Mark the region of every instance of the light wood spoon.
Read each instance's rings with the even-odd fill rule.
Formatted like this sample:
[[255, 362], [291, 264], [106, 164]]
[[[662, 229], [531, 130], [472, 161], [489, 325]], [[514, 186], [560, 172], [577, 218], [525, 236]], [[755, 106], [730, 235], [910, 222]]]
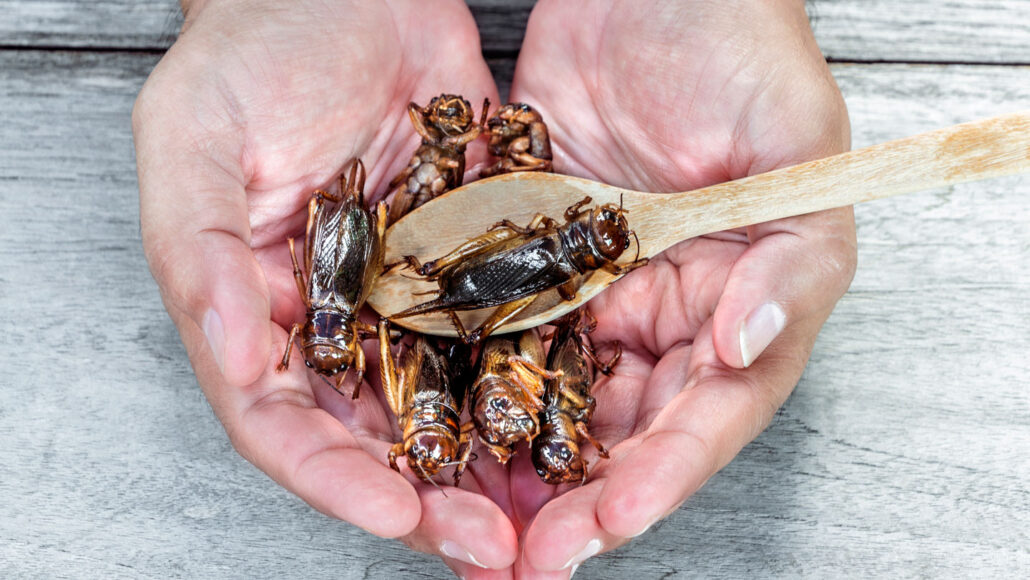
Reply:
[[[538, 212], [562, 221], [563, 210], [589, 195], [595, 204], [622, 202], [628, 211], [627, 222], [639, 238], [639, 256], [652, 257], [676, 243], [705, 234], [936, 187], [1030, 170], [1030, 110], [934, 131], [726, 183], [682, 193], [662, 194], [637, 192], [569, 176], [540, 173], [515, 173], [477, 181], [456, 189], [405, 216], [387, 231], [387, 263], [396, 262], [411, 254], [423, 261], [439, 258], [504, 218], [524, 226]], [[380, 278], [367, 302], [380, 314], [388, 316], [432, 298], [438, 284], [419, 279], [410, 269], [397, 268]], [[615, 276], [599, 270], [588, 277], [573, 301], [562, 301], [554, 289], [543, 293], [530, 307], [496, 332], [511, 332], [543, 324], [583, 304], [616, 280]], [[403, 326], [427, 334], [457, 336], [447, 315], [439, 313], [396, 320]], [[487, 317], [491, 309], [459, 313], [467, 329], [475, 328]], [[619, 263], [633, 261], [638, 249], [632, 246], [621, 256]]]

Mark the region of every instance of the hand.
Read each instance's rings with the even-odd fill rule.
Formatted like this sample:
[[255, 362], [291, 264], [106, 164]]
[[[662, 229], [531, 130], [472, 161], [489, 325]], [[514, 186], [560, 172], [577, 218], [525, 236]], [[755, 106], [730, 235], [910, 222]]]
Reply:
[[[590, 431], [611, 449], [611, 460], [591, 458], [591, 481], [544, 503], [552, 491], [543, 489], [530, 469], [513, 466], [510, 498], [525, 528], [517, 570], [525, 577], [562, 569], [546, 576], [563, 577], [584, 558], [619, 546], [670, 513], [761, 432], [798, 381], [821, 325], [849, 285], [857, 261], [853, 212], [847, 208], [770, 222], [683, 242], [625, 278], [589, 304], [598, 321], [594, 344], [620, 339], [625, 352], [613, 378], [600, 380], [593, 391], [599, 403]], [[842, 152], [850, 145], [849, 125], [843, 101], [813, 38], [800, 0], [705, 2], [565, 2], [542, 0], [532, 13], [510, 97], [539, 108], [550, 128], [557, 171], [636, 189], [660, 192], [692, 189]]]
[[[462, 93], [478, 108], [485, 96], [497, 103], [496, 87], [480, 53], [476, 26], [464, 3], [454, 0], [420, 2], [212, 0], [203, 5], [187, 3], [185, 29], [146, 83], [134, 110], [144, 248], [167, 309], [178, 328], [202, 388], [239, 453], [320, 511], [386, 537], [400, 537], [415, 548], [445, 556], [455, 570], [474, 560], [493, 567], [509, 567], [516, 557], [516, 538], [508, 518], [481, 494], [455, 490], [446, 499], [434, 488], [399, 475], [384, 464], [396, 427], [377, 390], [366, 386], [354, 405], [307, 371], [296, 351], [288, 372], [274, 372], [287, 340], [286, 328], [305, 315], [293, 278], [286, 238], [303, 236], [310, 192], [330, 182], [349, 159], [360, 156], [369, 170], [366, 192], [371, 199], [406, 164], [418, 143], [405, 110], [409, 100], [424, 103], [442, 91]], [[486, 153], [482, 144], [469, 148], [470, 168]]]

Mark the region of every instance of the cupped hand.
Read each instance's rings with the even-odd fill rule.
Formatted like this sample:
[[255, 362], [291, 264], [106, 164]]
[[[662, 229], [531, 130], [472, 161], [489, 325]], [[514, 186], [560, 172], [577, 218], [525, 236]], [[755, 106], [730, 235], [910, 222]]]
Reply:
[[[383, 464], [396, 427], [377, 390], [366, 386], [358, 402], [337, 394], [305, 367], [296, 348], [288, 372], [274, 372], [287, 340], [287, 328], [305, 315], [292, 274], [286, 238], [303, 238], [308, 198], [315, 188], [327, 185], [350, 158], [361, 157], [369, 171], [365, 194], [373, 200], [382, 195], [390, 178], [407, 163], [418, 142], [405, 112], [408, 101], [423, 103], [443, 91], [462, 94], [478, 107], [484, 97], [497, 101], [496, 87], [481, 56], [476, 25], [462, 1], [438, 0], [417, 3], [382, 1], [331, 1], [213, 0], [185, 5], [186, 21], [182, 34], [153, 72], [139, 96], [133, 118], [141, 194], [141, 225], [145, 252], [167, 308], [179, 331], [202, 387], [238, 452], [317, 509], [385, 537], [400, 537], [418, 549], [442, 555], [455, 570], [472, 561], [495, 568], [509, 567], [516, 557], [516, 535], [504, 513], [480, 494], [456, 490], [446, 499], [437, 490], [396, 473]], [[470, 167], [486, 152], [481, 144], [469, 148]]]
[[[610, 461], [589, 457], [594, 468], [589, 482], [553, 497], [524, 463], [512, 467], [509, 495], [513, 511], [526, 526], [521, 536], [522, 554], [515, 568], [521, 577], [565, 577], [586, 557], [618, 547], [670, 513], [761, 432], [797, 383], [820, 328], [850, 283], [856, 260], [853, 212], [847, 208], [770, 222], [682, 242], [616, 284], [589, 304], [598, 321], [595, 344], [619, 339], [625, 352], [613, 377], [600, 380], [593, 390], [599, 404], [590, 429], [611, 451]], [[579, 2], [542, 0], [531, 15], [510, 98], [539, 107], [551, 131], [556, 170], [634, 189], [657, 192], [693, 189], [841, 152], [849, 148], [849, 125], [843, 101], [814, 40], [801, 1]]]

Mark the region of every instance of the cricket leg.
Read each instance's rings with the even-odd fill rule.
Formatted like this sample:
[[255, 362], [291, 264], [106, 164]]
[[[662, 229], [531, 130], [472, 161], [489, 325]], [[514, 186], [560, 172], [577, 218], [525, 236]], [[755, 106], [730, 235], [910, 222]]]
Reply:
[[401, 417], [403, 402], [402, 392], [403, 386], [403, 381], [398, 375], [395, 364], [395, 360], [390, 351], [389, 324], [387, 320], [381, 319], [378, 326], [378, 334], [380, 342], [380, 364], [381, 381], [387, 403], [397, 418]]
[[478, 344], [495, 330], [510, 320], [525, 309], [536, 300], [537, 295], [531, 295], [531, 296], [510, 302], [497, 307], [483, 323], [468, 336], [466, 343], [472, 345]]
[[643, 258], [624, 265], [617, 265], [610, 263], [602, 266], [602, 269], [616, 276], [621, 276], [641, 267], [646, 266], [649, 262], [649, 258]]
[[291, 354], [294, 342], [302, 326], [299, 322], [292, 325], [287, 342], [284, 354], [281, 361], [276, 368], [276, 372], [282, 372], [288, 369], [290, 356]]
[[566, 209], [564, 213], [565, 219], [569, 222], [573, 221], [583, 212], [582, 208], [592, 202], [592, 197], [587, 196], [580, 201]]
[[469, 422], [461, 426], [459, 437], [459, 456], [458, 465], [455, 471], [454, 478], [454, 486], [457, 487], [469, 461], [472, 450], [472, 432], [474, 429], [474, 423]]
[[390, 467], [399, 473], [400, 471], [399, 467], [397, 464], [397, 458], [404, 455], [404, 447], [403, 442], [398, 442], [392, 446], [388, 454], [388, 460]]
[[586, 424], [582, 422], [577, 422], [575, 425], [576, 430], [579, 435], [588, 441], [597, 449], [600, 456], [604, 458], [609, 458], [609, 453], [599, 441], [590, 434]]
[[308, 304], [306, 284], [296, 256], [294, 238], [290, 238], [288, 238], [288, 243], [293, 269], [293, 273], [298, 290], [302, 299], [306, 305]]
[[579, 289], [582, 285], [585, 279], [585, 276], [578, 276], [557, 287], [557, 290], [561, 298], [566, 301], [573, 301]]
[[454, 326], [461, 341], [469, 345], [469, 336], [460, 318], [455, 311], [449, 311], [448, 314], [452, 324]]
[[366, 176], [364, 165], [360, 159], [355, 159], [351, 166], [350, 175], [345, 187], [343, 195], [352, 197], [362, 206], [364, 206], [364, 198], [363, 193]]
[[492, 444], [486, 441], [480, 436], [480, 441], [487, 447], [489, 452], [496, 457], [501, 464], [507, 464], [512, 455], [512, 451], [504, 446]]
[[607, 376], [611, 375], [614, 368], [621, 358], [622, 352], [621, 343], [617, 340], [612, 342], [614, 353], [612, 357], [606, 362], [602, 363], [598, 358], [593, 348], [584, 343], [581, 346], [581, 351], [594, 365], [601, 373]]
[[353, 400], [358, 399], [366, 368], [366, 361], [364, 352], [359, 339], [360, 334], [357, 321], [352, 324], [351, 330], [353, 338], [349, 347], [355, 358], [354, 366], [356, 373], [356, 381], [351, 399]]
[[[416, 271], [423, 276], [432, 277], [451, 265], [459, 263], [479, 253], [483, 248], [517, 236], [517, 232], [503, 228], [499, 228], [472, 238], [441, 258], [424, 263]], [[409, 264], [413, 262], [405, 257]]]

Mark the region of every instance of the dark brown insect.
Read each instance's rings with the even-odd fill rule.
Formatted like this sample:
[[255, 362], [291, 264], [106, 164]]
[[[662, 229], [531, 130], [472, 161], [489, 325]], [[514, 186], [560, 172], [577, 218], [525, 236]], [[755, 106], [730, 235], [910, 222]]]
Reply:
[[541, 429], [539, 436], [532, 441], [532, 460], [538, 474], [547, 484], [558, 484], [576, 481], [586, 482], [588, 461], [582, 458], [579, 442], [583, 438], [594, 445], [601, 457], [608, 458], [608, 453], [601, 443], [589, 433], [588, 428], [596, 403], [590, 392], [595, 379], [590, 363], [604, 374], [609, 374], [621, 355], [621, 347], [615, 342], [615, 353], [607, 363], [600, 364], [585, 336], [594, 329], [596, 322], [585, 310], [579, 309], [556, 321], [555, 328], [547, 358], [547, 368], [552, 371], [561, 371], [561, 375], [547, 382], [543, 400], [545, 407], [540, 415]]
[[[453, 352], [446, 354], [434, 347], [424, 335], [418, 335], [411, 349], [406, 351], [401, 359], [399, 374], [391, 355], [388, 323], [385, 319], [380, 321], [378, 328], [380, 347], [382, 384], [388, 404], [395, 415], [402, 433], [402, 440], [391, 447], [388, 456], [390, 466], [398, 472], [397, 457], [406, 456], [409, 467], [423, 480], [428, 481], [448, 465], [457, 465], [454, 476], [454, 486], [458, 485], [470, 456], [472, 422], [460, 426], [461, 397], [468, 384], [461, 383], [468, 378], [462, 371], [467, 365]], [[469, 353], [464, 353], [467, 362]]]
[[552, 156], [548, 131], [540, 113], [525, 103], [512, 103], [500, 108], [486, 123], [489, 140], [488, 150], [490, 154], [501, 159], [480, 173], [481, 177], [521, 171], [541, 171], [550, 172], [552, 168]]
[[[357, 312], [365, 302], [375, 279], [383, 269], [387, 205], [381, 201], [374, 216], [366, 207], [363, 197], [365, 171], [360, 159], [351, 164], [348, 180], [340, 175], [340, 195], [334, 195], [322, 190], [316, 190], [309, 204], [305, 242], [304, 269], [299, 268], [293, 238], [288, 239], [296, 284], [307, 310], [305, 324], [293, 324], [278, 372], [287, 369], [294, 340], [299, 336], [305, 364], [323, 376], [338, 375], [334, 387], [338, 392], [351, 365], [356, 369], [357, 379], [352, 398], [357, 398], [365, 369], [365, 357], [360, 345], [360, 339], [375, 334], [375, 328], [357, 320]], [[337, 203], [335, 208], [327, 209], [326, 200]]]
[[501, 463], [507, 463], [520, 440], [531, 442], [539, 432], [539, 413], [545, 406], [540, 397], [544, 394], [544, 380], [559, 375], [545, 369], [546, 358], [541, 340], [536, 330], [530, 329], [516, 335], [505, 335], [492, 337], [484, 343], [479, 356], [477, 377], [470, 391], [469, 408], [480, 439]]
[[[582, 209], [592, 201], [588, 197], [565, 210], [565, 224], [558, 226], [554, 220], [538, 214], [525, 229], [505, 220], [496, 224], [486, 233], [470, 240], [441, 258], [422, 264], [413, 256], [405, 256], [407, 264], [429, 280], [438, 282], [440, 289], [436, 298], [393, 315], [393, 319], [440, 311], [448, 312], [460, 336], [469, 344], [475, 344], [530, 305], [540, 293], [555, 287], [563, 299], [572, 300], [585, 275], [600, 268], [618, 276], [646, 264], [646, 258], [621, 266], [614, 263], [629, 245], [631, 236], [622, 207], [607, 203], [592, 209]], [[468, 334], [455, 312], [497, 307], [480, 327]]]
[[465, 151], [467, 144], [480, 136], [489, 101], [484, 99], [483, 118], [478, 124], [475, 120], [472, 108], [468, 101], [458, 95], [443, 94], [433, 98], [425, 109], [414, 103], [408, 104], [408, 113], [416, 131], [422, 138], [422, 143], [414, 154], [408, 166], [391, 181], [390, 188], [394, 192], [389, 219], [390, 225], [407, 213], [441, 194], [462, 184], [465, 168]]

